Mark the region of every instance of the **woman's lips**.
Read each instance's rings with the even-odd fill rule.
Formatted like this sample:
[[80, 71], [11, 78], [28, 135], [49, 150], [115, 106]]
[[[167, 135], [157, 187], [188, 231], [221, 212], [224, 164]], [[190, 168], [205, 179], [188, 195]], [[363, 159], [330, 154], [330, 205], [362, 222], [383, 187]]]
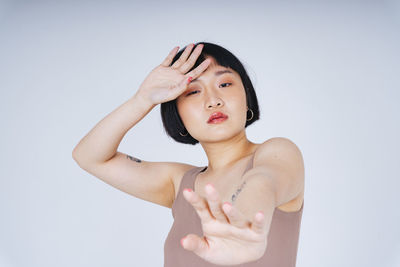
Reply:
[[214, 124], [219, 123], [224, 121], [228, 118], [226, 117], [221, 117], [213, 119], [212, 120], [207, 123]]
[[218, 123], [224, 121], [228, 118], [228, 116], [221, 112], [214, 112], [210, 117], [208, 121], [206, 122], [211, 123]]

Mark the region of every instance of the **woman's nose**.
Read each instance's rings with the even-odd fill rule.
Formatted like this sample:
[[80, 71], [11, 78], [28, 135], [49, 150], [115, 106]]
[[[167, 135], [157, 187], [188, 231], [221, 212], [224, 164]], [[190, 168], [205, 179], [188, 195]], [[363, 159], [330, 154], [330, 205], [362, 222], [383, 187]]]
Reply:
[[224, 105], [224, 103], [222, 99], [220, 97], [219, 93], [215, 91], [210, 90], [205, 93], [206, 100], [205, 104], [206, 103], [207, 108], [219, 107]]
[[222, 106], [223, 104], [222, 100], [221, 99], [217, 99], [213, 98], [215, 99], [210, 99], [207, 104], [208, 109], [209, 108]]

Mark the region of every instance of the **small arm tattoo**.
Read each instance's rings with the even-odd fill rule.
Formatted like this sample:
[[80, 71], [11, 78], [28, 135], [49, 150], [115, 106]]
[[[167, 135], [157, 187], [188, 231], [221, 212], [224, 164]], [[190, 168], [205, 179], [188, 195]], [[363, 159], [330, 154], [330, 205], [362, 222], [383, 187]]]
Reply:
[[131, 160], [136, 162], [141, 163], [141, 160], [137, 158], [133, 157], [129, 155], [127, 155], [127, 158]]
[[235, 190], [237, 191], [232, 195], [232, 203], [234, 202], [239, 194], [242, 190], [243, 188], [246, 184], [246, 182], [243, 182], [239, 189]]

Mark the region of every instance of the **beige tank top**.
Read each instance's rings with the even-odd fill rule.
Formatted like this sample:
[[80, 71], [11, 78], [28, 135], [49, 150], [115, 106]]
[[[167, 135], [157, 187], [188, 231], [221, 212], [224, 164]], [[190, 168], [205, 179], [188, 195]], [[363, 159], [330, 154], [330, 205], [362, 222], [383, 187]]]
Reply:
[[[177, 197], [172, 206], [172, 213], [174, 220], [172, 227], [165, 241], [164, 248], [164, 267], [208, 267], [219, 266], [206, 261], [201, 258], [194, 253], [186, 250], [181, 246], [180, 241], [186, 235], [192, 233], [202, 237], [203, 235], [200, 218], [194, 208], [184, 198], [182, 194], [183, 189], [188, 188], [194, 189], [194, 184], [197, 174], [204, 171], [207, 167], [196, 167], [187, 171], [182, 178]], [[302, 214], [304, 203], [304, 199], [300, 210], [293, 212], [285, 212], [277, 208], [275, 208], [270, 227], [266, 252], [261, 258], [255, 261], [233, 266], [238, 267], [295, 267]], [[252, 167], [254, 153], [244, 172], [244, 173]]]

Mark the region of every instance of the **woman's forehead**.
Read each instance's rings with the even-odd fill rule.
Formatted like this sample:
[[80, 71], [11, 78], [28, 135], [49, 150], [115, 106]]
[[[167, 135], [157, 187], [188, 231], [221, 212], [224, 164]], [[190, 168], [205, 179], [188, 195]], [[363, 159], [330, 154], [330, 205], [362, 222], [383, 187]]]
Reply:
[[196, 78], [191, 81], [191, 85], [192, 84], [200, 80], [201, 81], [204, 79], [211, 79], [218, 78], [218, 76], [220, 76], [224, 74], [229, 74], [233, 76], [238, 79], [240, 79], [240, 77], [233, 69], [229, 68], [220, 65], [216, 65], [214, 66], [210, 66]]
[[226, 68], [226, 67], [219, 65], [215, 59], [215, 58], [209, 56], [209, 57], [204, 58], [207, 59], [211, 60], [211, 61], [207, 69], [207, 70], [211, 68], [218, 68], [218, 67], [222, 68]]
[[221, 71], [230, 71], [233, 75], [237, 74], [236, 71], [231, 68], [220, 65], [216, 62], [214, 58], [210, 57], [208, 57], [205, 59], [210, 58], [212, 60], [210, 64], [209, 64], [207, 68], [200, 76], [205, 73], [215, 73]]

